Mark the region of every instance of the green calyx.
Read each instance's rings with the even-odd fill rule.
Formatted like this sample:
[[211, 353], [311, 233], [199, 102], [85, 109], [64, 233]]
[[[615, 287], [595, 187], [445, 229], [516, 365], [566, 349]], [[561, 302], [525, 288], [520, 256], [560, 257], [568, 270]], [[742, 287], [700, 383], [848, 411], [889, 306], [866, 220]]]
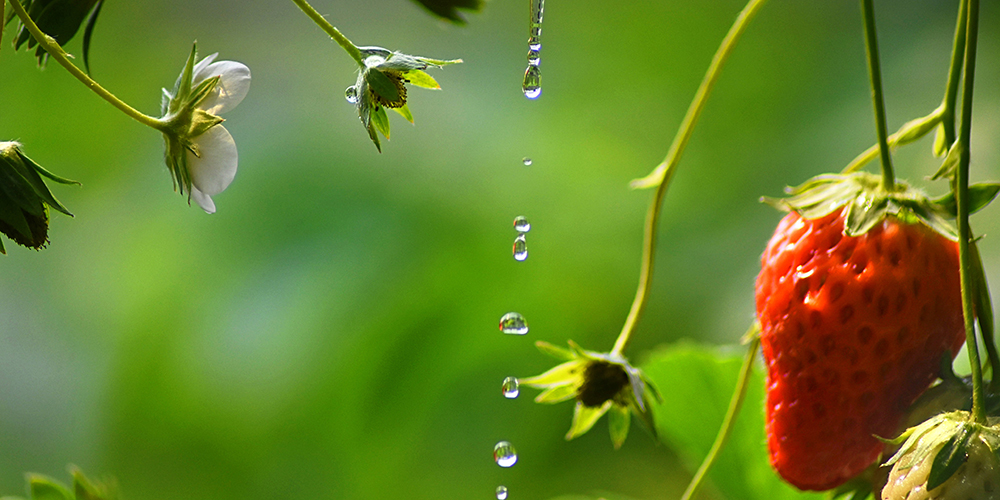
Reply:
[[[42, 177], [64, 184], [79, 184], [78, 182], [56, 176], [39, 165], [21, 152], [19, 142], [0, 142], [0, 231], [18, 244], [28, 248], [41, 249], [47, 243], [48, 217], [48, 208], [51, 207], [67, 215], [73, 216], [54, 196], [49, 190]], [[6, 253], [1, 242], [0, 253]]]
[[[958, 233], [953, 221], [957, 212], [953, 195], [949, 194], [932, 200], [921, 190], [910, 186], [904, 181], [897, 181], [892, 190], [883, 189], [880, 177], [863, 171], [845, 174], [825, 174], [814, 177], [799, 186], [786, 188], [789, 198], [778, 199], [765, 197], [760, 200], [784, 211], [793, 211], [807, 219], [816, 219], [845, 208], [845, 234], [852, 237], [864, 234], [890, 215], [908, 223], [922, 223], [936, 232], [953, 241], [958, 241]], [[1000, 191], [1000, 183], [978, 184], [971, 191], [973, 195], [972, 212], [984, 208]]]

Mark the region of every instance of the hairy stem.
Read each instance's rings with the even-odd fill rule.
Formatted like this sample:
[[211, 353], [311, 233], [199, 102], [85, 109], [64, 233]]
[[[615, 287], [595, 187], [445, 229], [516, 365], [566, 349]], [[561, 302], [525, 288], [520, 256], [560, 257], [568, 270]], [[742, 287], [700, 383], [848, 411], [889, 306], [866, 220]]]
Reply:
[[71, 62], [63, 49], [53, 38], [42, 32], [30, 17], [18, 0], [9, 0], [12, 9], [32, 36], [45, 51], [71, 74], [99, 96], [124, 113], [142, 124], [163, 132], [165, 126], [163, 122], [156, 118], [146, 115], [130, 106], [105, 89]]
[[[708, 471], [714, 464], [732, 432], [747, 391], [754, 361], [757, 351], [760, 347], [759, 330], [753, 335], [747, 350], [727, 412], [712, 447], [683, 494], [680, 500], [688, 500], [692, 499], [700, 487]], [[757, 325], [755, 324], [752, 330], [757, 330]]]
[[296, 5], [336, 42], [357, 62], [359, 66], [364, 66], [364, 61], [358, 47], [354, 44], [318, 12], [305, 0], [292, 0]]
[[973, 92], [976, 52], [978, 33], [978, 0], [968, 0], [968, 13], [967, 40], [965, 46], [965, 69], [962, 102], [962, 114], [961, 125], [958, 139], [964, 146], [961, 150], [955, 185], [958, 210], [960, 276], [967, 349], [969, 353], [972, 371], [973, 393], [972, 417], [976, 423], [987, 424], [984, 405], [982, 367], [974, 327], [975, 312], [974, 297], [978, 287], [975, 280], [973, 256], [970, 252], [969, 201], [969, 182], [970, 146]]
[[656, 245], [656, 234], [662, 202], [690, 136], [724, 64], [752, 19], [767, 0], [750, 0], [740, 13], [716, 52], [663, 162], [647, 178], [632, 182], [633, 187], [649, 187], [656, 184], [656, 190], [647, 212], [644, 234], [644, 240], [638, 289], [627, 318], [611, 352], [615, 354], [621, 354], [630, 340], [636, 325], [645, 307], [651, 285]]
[[876, 26], [874, 16], [873, 0], [861, 0], [861, 8], [864, 20], [865, 28], [866, 53], [872, 90], [873, 102], [882, 169], [882, 188], [888, 191], [892, 191], [895, 185], [894, 176], [889, 148], [887, 140], [887, 132], [878, 47]]

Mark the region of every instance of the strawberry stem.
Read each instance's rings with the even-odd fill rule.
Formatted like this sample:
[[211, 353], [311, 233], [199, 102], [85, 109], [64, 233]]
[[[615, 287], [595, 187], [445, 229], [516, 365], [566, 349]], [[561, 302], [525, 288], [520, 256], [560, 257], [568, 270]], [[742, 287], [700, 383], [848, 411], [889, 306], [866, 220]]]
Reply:
[[887, 132], [877, 39], [873, 7], [873, 0], [861, 0], [861, 4], [865, 27], [865, 37], [870, 79], [872, 90], [873, 102], [882, 168], [882, 186], [884, 190], [892, 192], [895, 186], [894, 176], [887, 136]]
[[747, 391], [755, 357], [760, 346], [759, 325], [755, 322], [748, 334], [751, 338], [727, 412], [712, 447], [683, 494], [680, 500], [688, 500], [692, 499], [700, 487], [708, 471], [715, 462], [732, 432]]
[[967, 38], [965, 46], [965, 69], [963, 90], [961, 126], [958, 140], [965, 146], [961, 151], [955, 182], [955, 187], [958, 210], [960, 276], [967, 349], [969, 353], [972, 372], [973, 394], [973, 404], [971, 415], [974, 421], [981, 424], [987, 424], [984, 403], [982, 369], [974, 325], [975, 313], [974, 298], [977, 288], [974, 277], [973, 260], [970, 250], [969, 203], [969, 181], [970, 147], [973, 93], [977, 41], [978, 37], [978, 0], [967, 0]]
[[959, 2], [959, 9], [956, 26], [945, 96], [942, 103], [943, 109], [942, 123], [944, 132], [945, 144], [949, 147], [953, 144], [956, 138], [955, 129], [955, 107], [963, 65], [966, 39], [967, 17], [967, 4], [964, 0]]
[[[656, 245], [656, 233], [662, 202], [687, 143], [691, 136], [698, 118], [725, 63], [744, 31], [766, 0], [750, 0], [741, 12], [718, 48], [676, 134], [665, 158], [650, 175], [643, 180], [658, 179], [655, 193], [648, 210], [644, 230], [644, 239], [639, 282], [637, 291], [624, 325], [610, 354], [622, 354], [629, 341], [646, 305], [651, 285]], [[633, 187], [652, 187], [640, 181], [633, 181]]]
[[335, 41], [356, 61], [359, 66], [364, 67], [364, 61], [358, 47], [345, 36], [324, 17], [318, 12], [305, 0], [292, 0], [306, 15]]

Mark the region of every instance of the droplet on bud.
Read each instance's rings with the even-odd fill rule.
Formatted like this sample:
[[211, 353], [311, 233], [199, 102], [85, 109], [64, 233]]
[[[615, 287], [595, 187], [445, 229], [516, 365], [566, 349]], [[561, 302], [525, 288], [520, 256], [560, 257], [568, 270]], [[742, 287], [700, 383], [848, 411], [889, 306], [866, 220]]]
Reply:
[[346, 88], [345, 95], [345, 99], [351, 104], [357, 104], [358, 100], [357, 87], [352, 85]]

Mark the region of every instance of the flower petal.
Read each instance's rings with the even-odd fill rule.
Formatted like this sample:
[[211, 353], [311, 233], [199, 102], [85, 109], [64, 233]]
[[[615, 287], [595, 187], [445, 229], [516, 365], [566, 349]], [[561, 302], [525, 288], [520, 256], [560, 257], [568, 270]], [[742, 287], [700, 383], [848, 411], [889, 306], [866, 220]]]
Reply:
[[235, 176], [237, 170], [238, 158], [237, 148], [232, 137], [222, 125], [216, 125], [203, 134], [194, 138], [193, 142], [199, 152], [200, 158], [188, 151], [187, 156], [189, 171], [193, 185], [204, 194], [211, 196], [219, 193], [226, 189]]
[[608, 400], [599, 407], [589, 407], [580, 402], [576, 403], [574, 414], [570, 430], [564, 438], [570, 440], [584, 434], [590, 430], [599, 418], [605, 414], [612, 405], [612, 401]]
[[248, 93], [251, 77], [249, 68], [242, 63], [231, 61], [219, 61], [196, 70], [193, 80], [193, 86], [197, 86], [201, 81], [217, 76], [221, 77], [219, 82], [209, 95], [199, 104], [199, 108], [215, 115], [231, 110], [239, 104]]
[[190, 194], [192, 199], [207, 213], [212, 214], [216, 212], [216, 208], [214, 202], [209, 195], [205, 194], [196, 188], [192, 186]]

